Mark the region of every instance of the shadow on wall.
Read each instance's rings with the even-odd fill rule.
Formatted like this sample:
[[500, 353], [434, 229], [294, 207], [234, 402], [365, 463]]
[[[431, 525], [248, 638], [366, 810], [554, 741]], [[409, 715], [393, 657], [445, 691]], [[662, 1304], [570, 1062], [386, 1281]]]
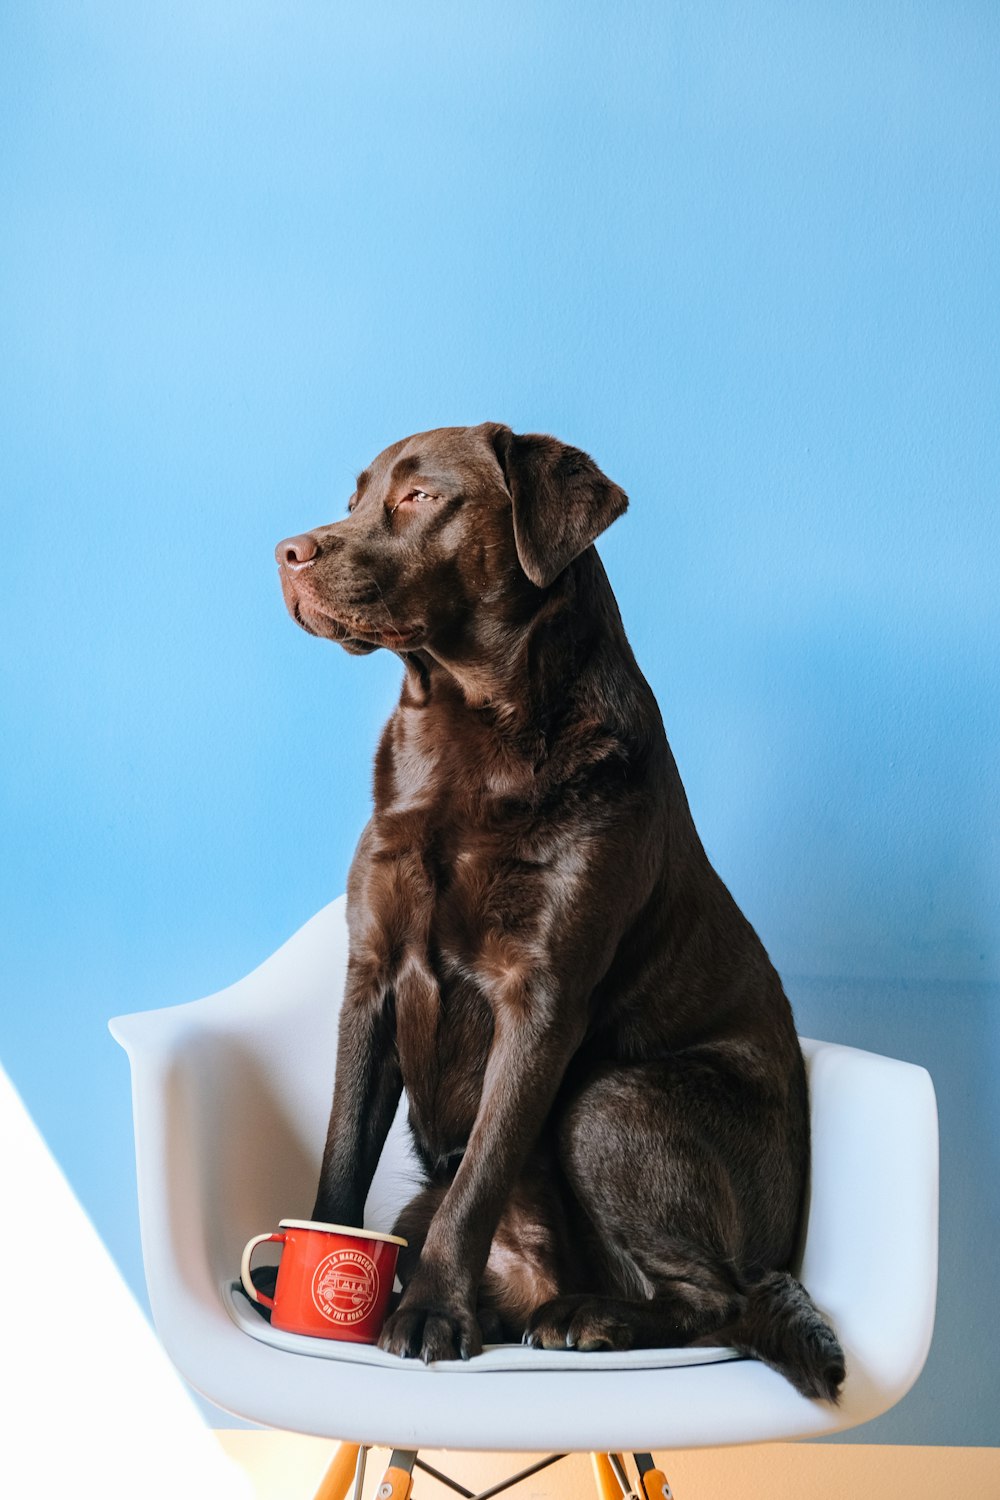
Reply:
[[[171, 1226], [182, 1240], [185, 1224], [188, 1181], [197, 1180], [203, 1207], [199, 1224], [212, 1226], [222, 1238], [208, 1247], [208, 1258], [218, 1283], [234, 1274], [242, 1246], [253, 1234], [277, 1228], [280, 1217], [307, 1215], [314, 1195], [323, 1136], [316, 1130], [306, 1140], [301, 1121], [291, 1119], [273, 1079], [262, 1070], [252, 1053], [227, 1036], [220, 1036], [214, 1045], [176, 1064], [171, 1075], [172, 1111], [170, 1183], [175, 1186]], [[252, 1143], [238, 1126], [244, 1112], [234, 1106], [234, 1099], [251, 1100], [255, 1126]], [[206, 1159], [200, 1146], [206, 1139], [215, 1141], [215, 1152]], [[209, 1111], [209, 1118], [195, 1119], [192, 1110]], [[199, 1267], [202, 1259], [196, 1249], [191, 1264]], [[177, 1247], [183, 1260], [185, 1249], [182, 1241]], [[201, 1078], [192, 1076], [189, 1069], [196, 1068]], [[205, 1074], [211, 1079], [211, 1087], [205, 1087]]]

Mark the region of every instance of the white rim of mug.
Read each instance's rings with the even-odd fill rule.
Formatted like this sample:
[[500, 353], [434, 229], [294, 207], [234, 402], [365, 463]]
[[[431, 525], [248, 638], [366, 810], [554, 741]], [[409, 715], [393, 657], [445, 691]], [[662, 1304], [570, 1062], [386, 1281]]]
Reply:
[[291, 1219], [281, 1219], [279, 1223], [279, 1229], [301, 1229], [335, 1233], [351, 1237], [387, 1242], [404, 1247], [408, 1246], [408, 1240], [391, 1234], [360, 1228], [315, 1221], [306, 1221]]

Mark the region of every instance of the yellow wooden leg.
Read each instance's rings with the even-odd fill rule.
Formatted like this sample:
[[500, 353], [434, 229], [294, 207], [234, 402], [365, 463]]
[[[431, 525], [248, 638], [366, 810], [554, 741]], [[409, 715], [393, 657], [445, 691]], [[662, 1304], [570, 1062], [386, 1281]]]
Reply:
[[359, 1444], [340, 1443], [315, 1495], [315, 1500], [344, 1500], [354, 1480], [359, 1452]]
[[661, 1471], [653, 1469], [648, 1471], [640, 1477], [646, 1500], [673, 1500], [672, 1492], [665, 1474]]
[[664, 1473], [654, 1467], [644, 1467], [644, 1463], [651, 1462], [651, 1455], [636, 1455], [643, 1460], [639, 1464], [639, 1477], [641, 1489], [641, 1494], [645, 1500], [674, 1500], [673, 1493]]
[[607, 1454], [592, 1452], [591, 1457], [595, 1481], [598, 1493], [599, 1500], [622, 1500], [622, 1491]]
[[[377, 1500], [408, 1500], [412, 1483], [412, 1473], [410, 1469], [394, 1463], [391, 1461], [376, 1492]], [[395, 1451], [391, 1457], [396, 1458]]]

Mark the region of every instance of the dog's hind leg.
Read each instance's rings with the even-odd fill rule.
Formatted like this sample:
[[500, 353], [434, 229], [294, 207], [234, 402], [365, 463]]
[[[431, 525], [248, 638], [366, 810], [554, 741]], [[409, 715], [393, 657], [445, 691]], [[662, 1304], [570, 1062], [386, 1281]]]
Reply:
[[791, 1250], [797, 1205], [797, 1186], [780, 1160], [780, 1119], [769, 1119], [765, 1102], [752, 1096], [745, 1082], [705, 1063], [677, 1056], [642, 1065], [600, 1067], [564, 1101], [558, 1125], [559, 1161], [575, 1197], [595, 1234], [591, 1281], [577, 1296], [559, 1296], [535, 1309], [527, 1325], [527, 1340], [544, 1346], [611, 1347], [681, 1346], [737, 1321], [745, 1304], [747, 1252], [777, 1269]]
[[786, 1094], [766, 1089], [715, 1062], [682, 1054], [632, 1066], [602, 1064], [562, 1102], [557, 1128], [559, 1162], [576, 1199], [608, 1251], [603, 1290], [629, 1299], [676, 1291], [693, 1303], [723, 1299], [727, 1289], [741, 1290], [743, 1272], [786, 1268], [793, 1253], [808, 1153], [808, 1121], [792, 1086]]
[[564, 1105], [558, 1129], [560, 1162], [576, 1198], [597, 1235], [591, 1287], [585, 1293], [551, 1298], [534, 1309], [526, 1327], [526, 1341], [542, 1347], [633, 1348], [731, 1343], [780, 1369], [804, 1394], [835, 1400], [844, 1375], [843, 1353], [828, 1323], [786, 1269], [793, 1251], [808, 1141], [793, 1082], [786, 1097], [768, 1095], [746, 1079], [684, 1055], [634, 1067], [604, 1066], [580, 1087]]
[[[644, 1140], [634, 1110], [613, 1114], [611, 1127], [601, 1099], [598, 1124], [605, 1146], [598, 1152], [582, 1139], [596, 1121], [582, 1122], [579, 1109], [571, 1126], [573, 1149], [585, 1144], [586, 1168], [572, 1173], [571, 1182], [596, 1234], [591, 1242], [593, 1277], [588, 1290], [555, 1296], [535, 1308], [527, 1320], [524, 1341], [534, 1347], [588, 1350], [686, 1346], [698, 1340], [712, 1342], [712, 1334], [740, 1320], [747, 1300], [732, 1248], [735, 1240], [732, 1192], [718, 1163], [694, 1153], [692, 1140], [682, 1152], [676, 1139], [669, 1172], [663, 1172], [662, 1141]], [[662, 1108], [656, 1103], [650, 1108], [657, 1132], [663, 1129]], [[619, 1107], [624, 1103], [618, 1082], [613, 1086]]]

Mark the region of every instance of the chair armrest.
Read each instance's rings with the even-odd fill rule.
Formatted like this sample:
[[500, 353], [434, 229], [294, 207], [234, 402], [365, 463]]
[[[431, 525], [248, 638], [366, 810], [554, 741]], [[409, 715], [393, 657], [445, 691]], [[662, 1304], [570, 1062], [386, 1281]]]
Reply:
[[925, 1362], [933, 1328], [937, 1280], [938, 1214], [938, 1135], [936, 1101], [930, 1075], [921, 1067], [851, 1048], [803, 1040], [809, 1073], [812, 1126], [812, 1171], [800, 1278], [818, 1305], [830, 1316], [847, 1354], [848, 1379], [857, 1395], [887, 1409], [912, 1386]]

